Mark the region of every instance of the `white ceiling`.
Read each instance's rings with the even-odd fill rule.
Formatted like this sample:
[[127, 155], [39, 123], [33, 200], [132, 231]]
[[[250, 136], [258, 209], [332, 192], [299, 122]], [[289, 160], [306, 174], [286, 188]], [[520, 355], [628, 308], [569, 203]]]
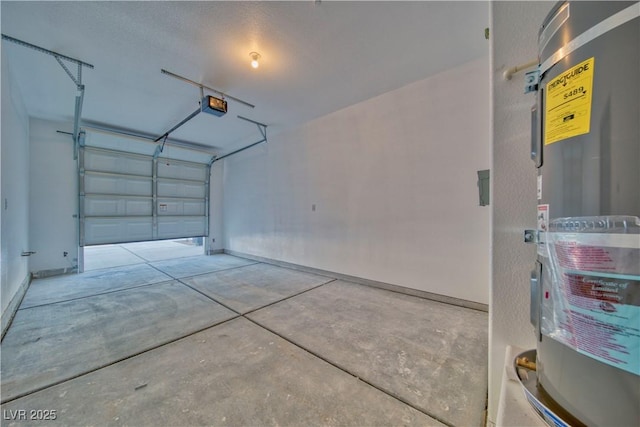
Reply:
[[[160, 73], [163, 68], [256, 105], [254, 109], [229, 100], [228, 114], [221, 118], [201, 113], [172, 134], [171, 138], [209, 145], [226, 151], [261, 138], [256, 126], [236, 118], [240, 115], [268, 124], [270, 134], [400, 87], [487, 54], [489, 47], [483, 29], [488, 26], [488, 1], [415, 2], [95, 2], [13, 2], [2, 0], [1, 5], [2, 33], [94, 65], [94, 70], [83, 69], [83, 82], [86, 88], [82, 118], [87, 121], [159, 136], [198, 108], [199, 89]], [[4, 41], [1, 46], [31, 116], [56, 120], [73, 120], [75, 86], [53, 57]], [[261, 65], [256, 71], [249, 66], [251, 50], [261, 53]]]

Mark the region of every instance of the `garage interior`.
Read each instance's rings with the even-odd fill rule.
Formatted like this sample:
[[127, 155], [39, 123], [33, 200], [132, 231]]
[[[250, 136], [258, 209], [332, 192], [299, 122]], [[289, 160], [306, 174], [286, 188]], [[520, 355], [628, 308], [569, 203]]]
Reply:
[[[505, 70], [536, 59], [538, 25], [552, 6], [546, 2], [57, 2], [1, 2], [2, 35], [1, 265], [2, 291], [1, 397], [4, 425], [21, 425], [21, 410], [50, 411], [61, 425], [501, 425], [499, 406], [507, 346], [534, 348], [535, 338], [528, 320], [530, 260], [536, 249], [522, 243], [522, 230], [535, 227], [536, 176], [529, 159], [529, 112], [534, 98], [523, 93], [523, 75], [504, 78]], [[485, 172], [490, 171], [490, 193], [482, 193]], [[200, 247], [171, 243], [200, 238]]]

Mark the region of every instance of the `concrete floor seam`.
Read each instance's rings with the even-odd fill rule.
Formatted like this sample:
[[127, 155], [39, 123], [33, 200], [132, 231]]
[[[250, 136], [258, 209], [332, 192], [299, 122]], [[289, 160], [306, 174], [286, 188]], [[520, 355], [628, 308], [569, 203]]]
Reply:
[[247, 315], [263, 309], [293, 298], [319, 288], [333, 282], [337, 279], [333, 279], [328, 281], [312, 287], [308, 289], [302, 291], [265, 305], [248, 311], [242, 314], [243, 317]]
[[417, 407], [401, 397], [371, 382], [358, 376], [347, 369], [318, 354], [256, 321], [246, 316], [247, 315], [298, 296], [326, 285], [338, 279], [331, 280], [282, 299], [257, 308], [242, 314], [212, 297], [177, 279], [179, 283], [181, 283], [187, 287], [205, 296], [215, 302], [234, 312], [239, 314], [239, 317], [246, 319], [257, 326], [275, 335], [315, 357], [351, 376], [398, 401], [445, 425], [449, 427], [455, 427], [439, 417]]
[[437, 416], [417, 407], [401, 397], [371, 382], [351, 372], [347, 369], [303, 346], [275, 331], [250, 318], [247, 315], [301, 295], [324, 286], [337, 280], [337, 279], [331, 280], [282, 299], [252, 310], [242, 314], [212, 297], [203, 293], [178, 279], [176, 280], [189, 288], [198, 292], [215, 302], [234, 312], [239, 314], [239, 317], [246, 319], [257, 326], [275, 335], [317, 358], [383, 393], [400, 402], [449, 427], [454, 427], [454, 426]]
[[[163, 346], [218, 325], [225, 322], [242, 316], [240, 312], [226, 305], [193, 287], [151, 265], [152, 268], [169, 276], [172, 280], [141, 285], [123, 289], [75, 298], [25, 308], [20, 310], [27, 310], [31, 308], [43, 307], [55, 304], [86, 299], [98, 296], [111, 294], [124, 291], [157, 285], [165, 284], [173, 282], [181, 284], [194, 291], [202, 295], [206, 298], [224, 307], [236, 315], [231, 318], [222, 322], [215, 323], [190, 334], [184, 335], [162, 343], [120, 359], [118, 359], [109, 363], [81, 373], [66, 379], [60, 380], [46, 386], [35, 389], [18, 395], [6, 401], [0, 403], [6, 403], [17, 399], [57, 385], [112, 365]], [[250, 311], [253, 312], [260, 309], [277, 303], [317, 288], [333, 281], [333, 279], [309, 289], [303, 291]], [[246, 266], [241, 266], [217, 271], [223, 271], [244, 267]], [[257, 262], [249, 265], [261, 264]]]
[[18, 309], [18, 311], [22, 311], [27, 310], [34, 308], [46, 307], [46, 306], [68, 302], [81, 300], [98, 296], [113, 294], [114, 293], [126, 291], [150, 286], [166, 284], [177, 280], [171, 277], [170, 280], [164, 280], [164, 281], [131, 286], [123, 289], [120, 289], [82, 296], [65, 300], [57, 301], [21, 308]]
[[[33, 310], [29, 316], [33, 316], [39, 313], [55, 312], [60, 309], [52, 304], [69, 303], [71, 308], [77, 302], [82, 306], [94, 303], [87, 298], [104, 297], [108, 300], [122, 301], [130, 298], [129, 294], [116, 294], [122, 291], [132, 291], [131, 297], [140, 294], [159, 292], [166, 298], [164, 292], [158, 290], [157, 286], [165, 286], [169, 293], [183, 296], [178, 301], [199, 299], [201, 309], [198, 313], [205, 315], [194, 318], [203, 320], [193, 324], [188, 310], [180, 312], [180, 316], [173, 316], [180, 326], [171, 328], [172, 332], [146, 340], [139, 345], [114, 353], [107, 357], [99, 357], [95, 359], [85, 359], [91, 362], [58, 376], [58, 380], [52, 379], [52, 383], [23, 383], [21, 392], [17, 389], [18, 394], [7, 398], [2, 404], [22, 405], [26, 402], [45, 401], [57, 392], [76, 389], [76, 385], [88, 381], [85, 377], [92, 374], [104, 379], [114, 370], [124, 369], [128, 366], [142, 366], [148, 358], [152, 360], [167, 351], [177, 353], [170, 349], [183, 348], [187, 339], [196, 340], [192, 336], [203, 332], [212, 338], [223, 332], [217, 332], [221, 326], [225, 331], [230, 321], [243, 322], [237, 319], [243, 318], [255, 327], [255, 332], [264, 337], [271, 335], [272, 340], [278, 338], [291, 347], [307, 355], [304, 359], [323, 367], [318, 370], [326, 374], [316, 378], [326, 388], [331, 382], [326, 380], [328, 373], [343, 378], [366, 395], [377, 396], [385, 401], [392, 402], [399, 408], [404, 407], [404, 411], [416, 411], [422, 417], [428, 417], [431, 421], [423, 421], [427, 424], [440, 423], [447, 426], [473, 424], [477, 413], [474, 397], [471, 402], [462, 404], [457, 397], [464, 398], [473, 390], [468, 390], [467, 382], [460, 383], [457, 390], [452, 386], [440, 386], [431, 374], [431, 366], [425, 362], [418, 366], [416, 361], [416, 369], [411, 365], [406, 365], [414, 371], [415, 378], [406, 380], [396, 379], [397, 375], [392, 376], [393, 381], [388, 381], [388, 375], [397, 371], [385, 369], [391, 364], [387, 363], [380, 368], [372, 358], [367, 356], [371, 348], [382, 349], [383, 360], [385, 355], [384, 351], [387, 337], [394, 337], [397, 330], [392, 327], [376, 327], [383, 325], [375, 322], [386, 319], [376, 309], [376, 304], [384, 303], [391, 313], [402, 307], [406, 308], [405, 313], [429, 306], [424, 304], [437, 302], [445, 305], [435, 310], [450, 310], [443, 307], [450, 306], [487, 313], [481, 310], [441, 301], [422, 296], [405, 293], [400, 290], [388, 289], [355, 281], [350, 281], [326, 274], [321, 275], [268, 262], [243, 258], [235, 261], [224, 258], [213, 260], [188, 260], [192, 257], [182, 257], [174, 262], [163, 263], [156, 261], [141, 262], [137, 268], [143, 269], [147, 277], [163, 280], [157, 282], [139, 284], [142, 280], [130, 280], [121, 273], [113, 283], [125, 288], [112, 290], [112, 286], [102, 286], [102, 282], [88, 282], [90, 292], [98, 292], [83, 296], [84, 291], [79, 292], [70, 287], [59, 296], [69, 298], [58, 302], [52, 298], [32, 298], [36, 304], [40, 299], [40, 304], [18, 309], [42, 308], [43, 311]], [[333, 322], [331, 315], [334, 300], [341, 301], [341, 292], [334, 298], [326, 299], [327, 293], [335, 292], [335, 289], [341, 290], [339, 282], [344, 286], [360, 285], [352, 289], [361, 288], [352, 297], [359, 301], [367, 289], [373, 288], [383, 292], [372, 292], [379, 297], [372, 298], [371, 307], [363, 306], [361, 315], [364, 320], [373, 313], [373, 323], [362, 323], [354, 333], [364, 330], [370, 332], [363, 339], [365, 353], [345, 354], [344, 349], [351, 350], [351, 340], [361, 335], [350, 335], [342, 336], [343, 340], [327, 350], [324, 345], [320, 345], [325, 335], [302, 321], [307, 318], [298, 310], [288, 308], [302, 304], [303, 310], [310, 301], [319, 304], [319, 320], [326, 319], [316, 326], [320, 329], [325, 322]], [[415, 351], [432, 350], [431, 342], [419, 339], [416, 349], [413, 354], [423, 361], [428, 359]], [[448, 384], [458, 384], [456, 375], [452, 373], [439, 376]], [[426, 397], [413, 399], [415, 396], [401, 387], [405, 384], [412, 385], [411, 392], [424, 396], [416, 390], [422, 390]], [[385, 419], [391, 424], [400, 419], [395, 417], [379, 418], [377, 411], [369, 412], [375, 414], [372, 419]], [[441, 410], [449, 411], [449, 407], [438, 402], [452, 403], [444, 397], [455, 402], [451, 408], [456, 410], [450, 414]], [[217, 358], [207, 347], [205, 355], [213, 360]], [[302, 277], [296, 281], [297, 272], [317, 277]], [[414, 337], [415, 333], [408, 335], [400, 333], [400, 339]], [[456, 329], [460, 320], [458, 316], [454, 316]], [[239, 343], [253, 343], [245, 337]], [[111, 382], [114, 386], [121, 383], [114, 378]], [[406, 358], [399, 362], [403, 368], [407, 355], [402, 352]], [[249, 262], [249, 264], [231, 266], [239, 262]], [[485, 383], [484, 398], [486, 408], [486, 381]], [[232, 356], [230, 360], [237, 364], [236, 357]], [[261, 376], [263, 371], [256, 371], [255, 375]], [[428, 321], [436, 315], [425, 316]], [[128, 385], [122, 384], [123, 389], [129, 390]], [[187, 332], [193, 327], [198, 329], [192, 332]], [[237, 333], [244, 329], [233, 328]], [[239, 290], [235, 290], [234, 284], [240, 286]], [[126, 287], [128, 283], [136, 283], [135, 285]], [[388, 303], [395, 300], [399, 305]], [[215, 267], [226, 267], [215, 271]], [[62, 282], [74, 284], [78, 281]], [[274, 357], [272, 353], [268, 352], [270, 358]], [[355, 356], [364, 358], [354, 360]], [[205, 271], [212, 267], [214, 271]], [[35, 295], [42, 295], [39, 290]], [[431, 331], [426, 327], [426, 334]], [[366, 400], [361, 400], [360, 407]], [[317, 332], [309, 334], [312, 329]], [[164, 268], [173, 274], [166, 273]], [[118, 368], [122, 363], [124, 368]], [[190, 349], [187, 354], [192, 354]], [[45, 290], [50, 288], [39, 288]], [[194, 294], [189, 291], [198, 292]]]
[[[253, 263], [238, 266], [220, 269], [215, 270], [202, 273], [199, 273], [184, 277], [180, 278], [182, 279], [185, 279], [219, 272], [232, 270], [250, 266], [252, 265], [261, 264], [260, 262], [251, 262]], [[179, 278], [175, 277], [168, 273], [153, 265], [150, 262], [146, 264], [158, 271], [170, 277], [175, 280], [180, 280]], [[152, 262], [158, 262], [157, 260]], [[187, 258], [189, 257], [184, 257]]]
[[266, 326], [250, 318], [243, 315], [242, 317], [273, 334], [317, 358], [364, 383], [400, 402], [429, 417], [449, 427], [455, 427], [454, 425], [418, 407], [392, 392], [388, 391], [357, 375], [351, 372], [347, 369], [339, 365], [311, 350], [297, 343], [289, 338]]
[[[243, 317], [247, 315], [279, 303], [298, 296], [333, 282], [335, 279], [315, 286], [311, 288], [304, 290], [278, 300], [256, 308], [251, 310], [244, 313], [241, 313], [229, 306], [209, 295], [188, 284], [184, 282], [180, 279], [174, 279], [181, 284], [197, 292], [206, 297], [212, 301], [234, 312]], [[195, 276], [190, 276], [184, 280]]]
[[[211, 328], [215, 327], [235, 319], [242, 317], [261, 327], [262, 326], [247, 318], [242, 314], [230, 307], [224, 304], [183, 282], [179, 279], [173, 278], [173, 280], [158, 283], [148, 284], [137, 286], [135, 288], [150, 286], [168, 283], [175, 281], [200, 294], [231, 311], [237, 315], [223, 321], [215, 323], [199, 330], [162, 343], [128, 356], [111, 362], [73, 376], [33, 390], [19, 394], [7, 400], [0, 401], [1, 405], [41, 391], [105, 368], [170, 344]], [[325, 285], [334, 281], [334, 279], [311, 288], [266, 305], [255, 309], [245, 314], [252, 313], [256, 311], [294, 297]], [[99, 295], [97, 294], [60, 302], [65, 302], [89, 298]], [[125, 291], [132, 288], [125, 289], [105, 293], [110, 294], [117, 292]], [[44, 304], [36, 307], [40, 307], [60, 303], [55, 301], [54, 303]], [[268, 330], [266, 327], [262, 329]]]
[[120, 245], [119, 247], [127, 251], [133, 255], [142, 259], [146, 263], [150, 262], [149, 260], [140, 255], [136, 253], [135, 253], [125, 246], [124, 245]]
[[257, 326], [281, 338], [300, 349], [323, 361], [366, 384], [387, 395], [416, 410], [449, 427], [454, 427], [454, 426], [437, 416], [417, 407], [401, 397], [367, 380], [362, 378], [343, 367], [320, 355], [256, 321], [246, 316], [247, 315], [301, 295], [336, 281], [337, 279], [330, 280], [326, 282], [276, 301], [252, 310], [242, 314], [212, 297], [203, 293], [178, 279], [177, 281], [209, 298], [213, 301], [223, 306], [228, 309], [233, 311]]
[[188, 288], [200, 294], [215, 303], [220, 305], [229, 310], [237, 314], [238, 316], [243, 317], [242, 313], [241, 313], [227, 305], [223, 303], [195, 288], [184, 282], [179, 279], [176, 279], [178, 283], [179, 283]]
[[30, 391], [21, 393], [7, 400], [0, 400], [0, 404], [5, 404], [56, 386], [64, 383], [87, 375], [114, 365], [168, 345], [184, 339], [199, 333], [226, 323], [235, 319], [242, 317], [244, 317], [238, 314], [232, 317], [205, 327], [168, 341], [159, 344], [133, 354], [78, 374], [35, 389]]

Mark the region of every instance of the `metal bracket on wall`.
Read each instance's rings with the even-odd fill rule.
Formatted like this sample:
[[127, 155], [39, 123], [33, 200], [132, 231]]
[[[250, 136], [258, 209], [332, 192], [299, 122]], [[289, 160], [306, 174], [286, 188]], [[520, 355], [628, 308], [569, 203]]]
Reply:
[[540, 242], [540, 238], [538, 230], [526, 229], [525, 228], [523, 237], [524, 243], [532, 244], [534, 243], [536, 244]]
[[[41, 47], [6, 35], [2, 33], [2, 39], [19, 45], [25, 47], [53, 56], [74, 83], [79, 93], [76, 97], [75, 101], [74, 118], [74, 128], [72, 137], [74, 141], [74, 159], [77, 159], [78, 154], [79, 136], [79, 130], [85, 87], [82, 83], [82, 67], [93, 69], [93, 65], [79, 60]], [[65, 64], [63, 60], [71, 63], [77, 65], [77, 73], [75, 76]]]

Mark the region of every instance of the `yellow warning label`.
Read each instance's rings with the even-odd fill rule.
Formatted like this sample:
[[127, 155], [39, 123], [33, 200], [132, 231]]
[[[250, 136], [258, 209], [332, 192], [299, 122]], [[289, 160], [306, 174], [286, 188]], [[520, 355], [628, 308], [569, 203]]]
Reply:
[[544, 140], [546, 145], [571, 137], [588, 133], [590, 129], [590, 122], [592, 95], [592, 87], [594, 63], [594, 56], [555, 77], [546, 85], [545, 107]]

